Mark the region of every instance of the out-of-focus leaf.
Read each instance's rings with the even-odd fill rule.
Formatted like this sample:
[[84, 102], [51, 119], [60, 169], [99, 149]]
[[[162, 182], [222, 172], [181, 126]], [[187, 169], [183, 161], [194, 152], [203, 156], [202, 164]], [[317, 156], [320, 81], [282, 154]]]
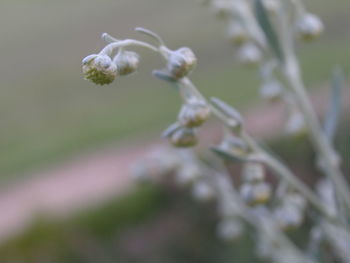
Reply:
[[163, 137], [167, 137], [171, 136], [174, 132], [180, 128], [181, 126], [178, 122], [174, 122], [176, 123], [171, 124], [162, 134]]
[[284, 61], [284, 58], [281, 46], [280, 45], [279, 40], [275, 31], [271, 23], [269, 18], [268, 13], [262, 2], [262, 0], [255, 0], [255, 14], [261, 28], [262, 29], [267, 40], [270, 48], [277, 58], [282, 62]]
[[242, 162], [246, 160], [245, 158], [241, 157], [239, 157], [227, 151], [215, 146], [216, 147], [211, 147], [211, 150], [215, 153], [221, 158], [228, 161], [235, 162]]
[[214, 106], [228, 117], [233, 119], [237, 121], [237, 123], [242, 124], [243, 121], [242, 118], [241, 114], [235, 109], [231, 106], [223, 101], [215, 97], [213, 97], [210, 99]]
[[159, 79], [172, 83], [176, 83], [174, 82], [178, 81], [174, 78], [167, 72], [163, 70], [154, 70], [152, 73], [153, 75]]
[[338, 124], [340, 114], [341, 110], [341, 101], [344, 82], [344, 78], [342, 72], [340, 68], [335, 68], [332, 75], [331, 92], [329, 107], [324, 124], [324, 132], [331, 142], [334, 138]]

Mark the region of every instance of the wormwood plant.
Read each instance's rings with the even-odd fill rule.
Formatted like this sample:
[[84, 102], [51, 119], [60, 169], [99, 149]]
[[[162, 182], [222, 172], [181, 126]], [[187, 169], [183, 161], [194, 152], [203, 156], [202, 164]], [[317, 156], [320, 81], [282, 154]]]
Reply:
[[[195, 197], [203, 201], [215, 199], [221, 220], [218, 225], [218, 235], [225, 240], [236, 240], [248, 229], [253, 229], [257, 255], [272, 262], [350, 262], [350, 193], [348, 185], [340, 169], [340, 158], [334, 148], [333, 142], [340, 106], [341, 75], [337, 71], [334, 76], [331, 106], [324, 125], [320, 123], [310, 102], [303, 83], [294, 44], [295, 40], [311, 41], [319, 36], [323, 30], [323, 25], [319, 17], [308, 12], [301, 0], [210, 0], [202, 2], [213, 10], [216, 15], [227, 22], [227, 35], [237, 50], [238, 58], [242, 63], [256, 66], [259, 70], [262, 82], [261, 94], [266, 100], [284, 102], [289, 113], [285, 129], [290, 133], [306, 133], [314, 148], [317, 157], [315, 164], [323, 174], [314, 190], [305, 185], [284, 163], [262, 147], [245, 130], [244, 119], [234, 108], [218, 98], [206, 99], [191, 81], [189, 77], [197, 63], [197, 58], [190, 48], [184, 46], [172, 51], [159, 35], [142, 27], [135, 30], [151, 38], [153, 43], [129, 39], [116, 39], [104, 32], [102, 39], [108, 43], [98, 54], [89, 55], [82, 61], [85, 78], [99, 85], [110, 84], [117, 78], [128, 75], [136, 71], [139, 65], [139, 55], [129, 49], [133, 47], [144, 47], [160, 55], [165, 63], [165, 69], [152, 71], [154, 76], [168, 83], [177, 89], [183, 102], [176, 121], [162, 134], [175, 146], [187, 150], [158, 152], [147, 159], [137, 167], [136, 175], [143, 176], [150, 173], [163, 174], [175, 173], [178, 183], [191, 185]], [[242, 183], [239, 187], [235, 186], [232, 179], [221, 165], [208, 165], [202, 162], [191, 149], [198, 141], [198, 133], [202, 126], [211, 116], [215, 116], [223, 123], [224, 133], [221, 143], [211, 148], [224, 162], [239, 162], [242, 166]], [[287, 233], [301, 226], [306, 216], [312, 222], [307, 245], [302, 245], [292, 242]], [[265, 180], [265, 169], [270, 169], [277, 178], [278, 182], [274, 187]]]

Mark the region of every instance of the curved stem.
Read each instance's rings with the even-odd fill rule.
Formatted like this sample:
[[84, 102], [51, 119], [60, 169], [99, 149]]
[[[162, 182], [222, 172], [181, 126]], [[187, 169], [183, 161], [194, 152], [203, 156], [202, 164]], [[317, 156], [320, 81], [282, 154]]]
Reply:
[[101, 50], [100, 54], [104, 54], [111, 55], [115, 49], [128, 46], [137, 46], [147, 48], [153, 51], [158, 53], [159, 51], [160, 50], [156, 47], [150, 44], [140, 41], [132, 39], [126, 39], [117, 42], [113, 42], [109, 44]]

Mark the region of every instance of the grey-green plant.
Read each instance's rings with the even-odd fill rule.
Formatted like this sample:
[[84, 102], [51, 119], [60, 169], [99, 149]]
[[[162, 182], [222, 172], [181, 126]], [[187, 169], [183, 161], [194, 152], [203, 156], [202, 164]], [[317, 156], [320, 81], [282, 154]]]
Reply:
[[[149, 37], [153, 41], [147, 42], [131, 39], [116, 39], [104, 32], [102, 39], [108, 43], [99, 53], [87, 56], [83, 61], [83, 71], [85, 78], [99, 85], [109, 84], [120, 77], [135, 72], [139, 65], [139, 54], [129, 50], [134, 46], [146, 48], [160, 55], [165, 64], [163, 69], [153, 71], [153, 75], [176, 88], [182, 100], [182, 105], [176, 121], [164, 131], [163, 136], [168, 139], [172, 145], [182, 150], [166, 149], [159, 150], [146, 157], [134, 170], [135, 178], [143, 181], [149, 179], [150, 175], [175, 174], [175, 181], [182, 186], [191, 187], [195, 200], [207, 202], [215, 200], [220, 218], [217, 229], [218, 236], [227, 241], [238, 240], [246, 228], [255, 229], [256, 253], [270, 262], [330, 262], [322, 256], [322, 245], [326, 243], [329, 247], [331, 258], [340, 262], [350, 262], [350, 194], [349, 187], [340, 169], [341, 159], [334, 148], [333, 141], [340, 109], [339, 99], [341, 95], [342, 77], [338, 70], [334, 73], [333, 88], [329, 112], [323, 126], [319, 120], [307, 94], [295, 50], [295, 41], [310, 41], [317, 38], [323, 31], [324, 27], [319, 17], [307, 11], [302, 0], [207, 0], [201, 2], [210, 8], [216, 16], [224, 20], [227, 26], [227, 36], [237, 51], [237, 58], [244, 64], [257, 68], [261, 78], [261, 95], [265, 100], [283, 102], [288, 112], [286, 127], [286, 133], [305, 133], [312, 143], [317, 158], [315, 165], [324, 175], [313, 190], [298, 178], [280, 159], [265, 149], [246, 131], [244, 120], [237, 110], [219, 98], [205, 98], [191, 81], [190, 76], [197, 63], [197, 59], [191, 48], [183, 47], [173, 50], [168, 47], [160, 36], [148, 29], [136, 28], [135, 30]], [[203, 162], [192, 149], [198, 142], [198, 134], [203, 124], [212, 116], [218, 117], [224, 127], [224, 134], [220, 143], [210, 149], [223, 161], [209, 165]], [[313, 208], [312, 225], [307, 246], [302, 247], [291, 240], [286, 233], [301, 226], [306, 218], [307, 207]], [[242, 184], [237, 187], [225, 168], [223, 162], [239, 162], [242, 166]], [[274, 173], [278, 183], [274, 186], [267, 182], [265, 176], [267, 168]]]

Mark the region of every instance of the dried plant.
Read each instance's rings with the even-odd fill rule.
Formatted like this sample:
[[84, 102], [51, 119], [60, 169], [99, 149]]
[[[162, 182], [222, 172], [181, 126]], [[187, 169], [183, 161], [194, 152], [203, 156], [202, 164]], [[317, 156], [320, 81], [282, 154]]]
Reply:
[[[152, 38], [153, 44], [131, 39], [118, 40], [105, 33], [102, 37], [108, 44], [97, 54], [87, 56], [83, 61], [83, 70], [85, 78], [101, 85], [109, 84], [118, 78], [136, 71], [139, 65], [139, 55], [128, 49], [134, 46], [144, 47], [159, 54], [165, 62], [164, 69], [152, 71], [154, 76], [167, 82], [178, 90], [183, 102], [177, 119], [163, 134], [175, 147], [186, 148], [186, 150], [160, 150], [147, 157], [134, 168], [134, 175], [140, 180], [149, 180], [150, 176], [174, 173], [177, 184], [191, 186], [194, 197], [200, 201], [215, 200], [221, 220], [218, 225], [218, 235], [225, 240], [237, 240], [247, 228], [255, 229], [256, 253], [272, 262], [336, 262], [350, 262], [350, 230], [349, 226], [350, 204], [350, 193], [348, 185], [340, 169], [340, 158], [334, 148], [333, 140], [340, 108], [339, 100], [342, 78], [338, 71], [334, 74], [333, 91], [330, 110], [324, 126], [320, 123], [311, 104], [303, 83], [294, 44], [295, 40], [308, 41], [316, 39], [323, 31], [322, 21], [315, 15], [307, 12], [302, 0], [207, 0], [202, 3], [210, 7], [217, 16], [227, 22], [227, 36], [237, 50], [237, 57], [242, 63], [258, 68], [261, 76], [261, 94], [264, 99], [284, 102], [289, 113], [285, 129], [289, 133], [306, 133], [313, 145], [317, 157], [316, 166], [325, 175], [319, 181], [315, 191], [302, 182], [284, 163], [262, 147], [246, 132], [243, 117], [232, 107], [218, 98], [205, 99], [189, 78], [197, 63], [197, 58], [189, 47], [181, 47], [175, 50], [168, 48], [160, 36], [149, 30], [137, 27], [135, 30]], [[210, 116], [214, 116], [223, 122], [225, 132], [221, 143], [211, 148], [222, 160], [242, 163], [242, 185], [235, 187], [232, 179], [221, 165], [208, 165], [202, 162], [191, 149], [198, 141], [198, 132]], [[301, 226], [307, 214], [307, 209], [313, 213], [308, 245], [304, 247], [292, 242], [285, 233]], [[279, 181], [274, 188], [265, 178], [266, 169], [271, 170]], [[324, 259], [322, 251], [323, 246], [329, 247], [329, 256]]]

